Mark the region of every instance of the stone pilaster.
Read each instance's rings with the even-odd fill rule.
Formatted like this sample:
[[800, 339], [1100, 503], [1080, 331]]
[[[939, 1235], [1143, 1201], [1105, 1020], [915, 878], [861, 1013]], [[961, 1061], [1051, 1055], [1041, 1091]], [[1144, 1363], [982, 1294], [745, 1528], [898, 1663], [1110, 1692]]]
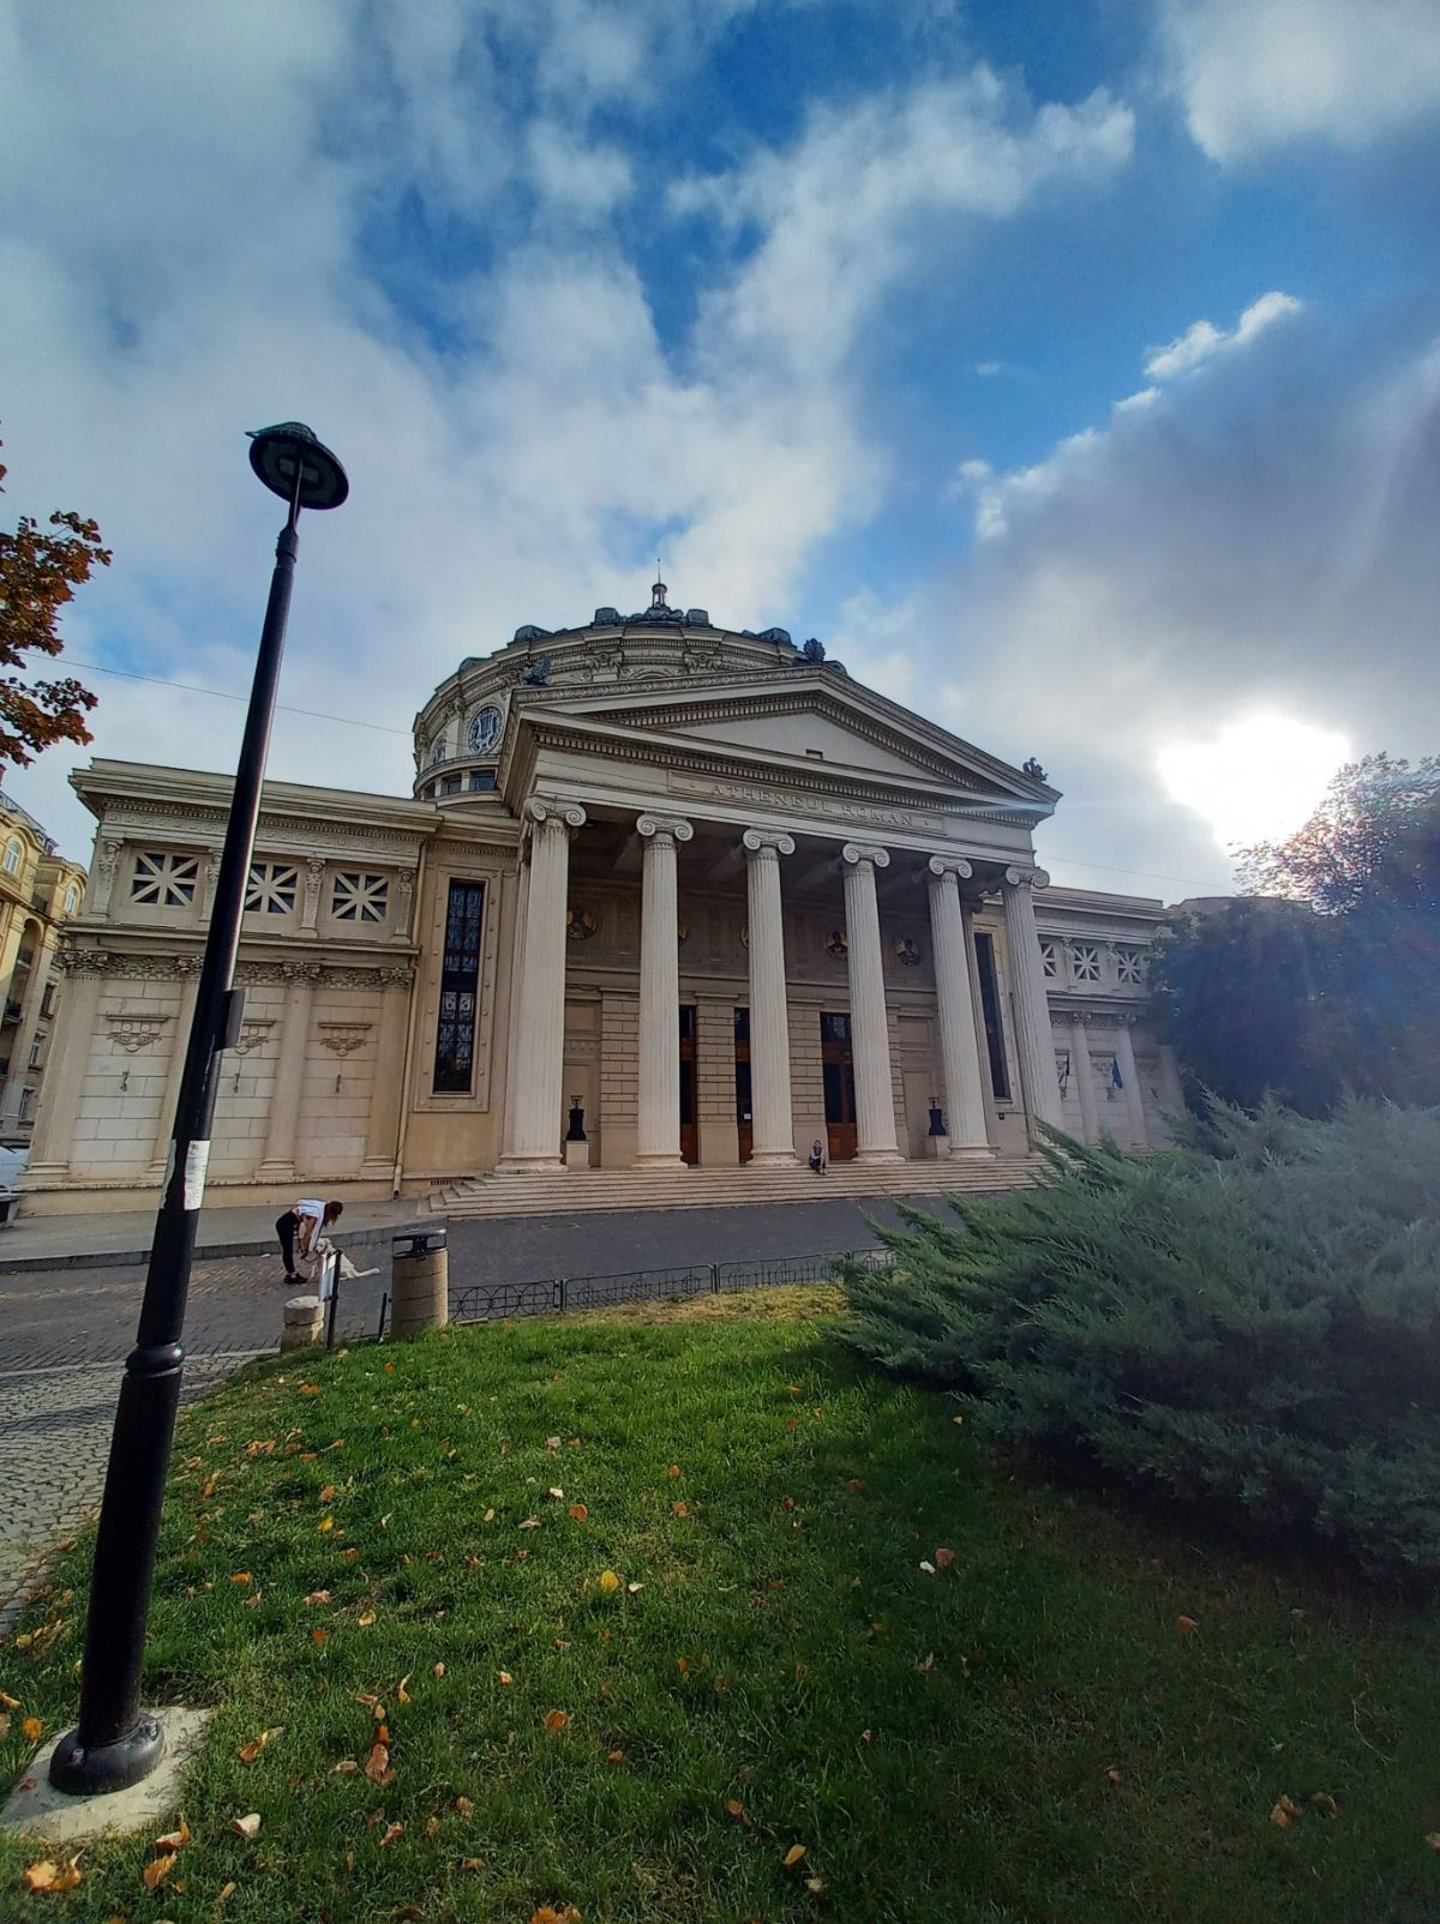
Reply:
[[1134, 1054], [1131, 1030], [1133, 1018], [1121, 1017], [1117, 1023], [1116, 1036], [1116, 1055], [1124, 1087], [1122, 1092], [1129, 1118], [1132, 1146], [1139, 1151], [1149, 1147], [1144, 1117], [1143, 1096]]
[[749, 941], [750, 1049], [752, 1108], [752, 1166], [762, 1167], [786, 1166], [795, 1162], [787, 987], [779, 858], [794, 853], [795, 841], [787, 834], [751, 828], [741, 838], [746, 857]]
[[199, 966], [193, 962], [181, 985], [178, 1010], [174, 1026], [169, 1030], [170, 1051], [158, 1113], [155, 1119], [155, 1133], [151, 1143], [147, 1180], [157, 1183], [163, 1181], [169, 1158], [170, 1144], [197, 997]]
[[639, 817], [636, 826], [643, 843], [642, 917], [640, 971], [639, 1099], [636, 1165], [654, 1169], [683, 1169], [679, 1129], [679, 1026], [677, 845], [693, 838], [690, 822], [646, 815]]
[[561, 1149], [564, 1098], [563, 1075], [569, 842], [587, 818], [580, 804], [533, 797], [523, 807], [529, 833], [530, 874], [515, 1051], [509, 1064], [507, 1109], [511, 1122], [511, 1146], [500, 1167], [507, 1170], [547, 1173], [564, 1171]]
[[933, 946], [950, 1157], [959, 1160], [985, 1160], [994, 1154], [989, 1144], [967, 940], [959, 894], [959, 879], [971, 877], [973, 867], [961, 857], [931, 857], [927, 880]]
[[294, 1156], [303, 1091], [314, 985], [306, 976], [289, 984], [284, 1004], [263, 1154], [256, 1175], [258, 1181], [287, 1182], [295, 1176]]
[[365, 1154], [360, 1173], [362, 1177], [393, 1179], [397, 1161], [407, 1026], [410, 1002], [410, 985], [387, 983], [382, 992], [377, 1048], [366, 1131]]
[[888, 866], [889, 856], [884, 848], [848, 843], [843, 848], [851, 1024], [857, 1112], [857, 1161], [864, 1163], [895, 1163], [905, 1160], [898, 1146], [875, 878], [875, 869]]
[[1072, 1074], [1075, 1078], [1082, 1122], [1082, 1138], [1088, 1144], [1098, 1143], [1102, 1133], [1098, 1113], [1092, 1061], [1090, 1053], [1086, 1016], [1074, 1012], [1068, 1020]]
[[51, 1184], [65, 1177], [70, 1166], [75, 1128], [79, 1115], [98, 1017], [100, 995], [105, 985], [100, 974], [67, 973], [59, 997], [56, 1023], [42, 1087], [27, 1167], [20, 1186], [25, 1187]]
[[1032, 1136], [1038, 1133], [1036, 1125], [1042, 1121], [1056, 1127], [1061, 1126], [1061, 1108], [1048, 1002], [1034, 916], [1032, 888], [1047, 886], [1049, 877], [1042, 871], [1009, 867], [1004, 872], [1002, 897], [1012, 985], [1017, 1049], [1026, 1110]]

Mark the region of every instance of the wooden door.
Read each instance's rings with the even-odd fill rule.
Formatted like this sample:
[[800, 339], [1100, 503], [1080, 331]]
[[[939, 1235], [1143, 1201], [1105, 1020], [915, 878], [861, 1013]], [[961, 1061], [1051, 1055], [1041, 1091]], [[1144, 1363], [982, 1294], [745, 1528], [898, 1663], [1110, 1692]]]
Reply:
[[744, 1164], [751, 1159], [753, 1152], [753, 1124], [749, 1008], [736, 1008], [734, 1019], [736, 1115], [739, 1163]]
[[683, 1160], [693, 1166], [699, 1162], [697, 1111], [697, 1011], [693, 1005], [682, 1005], [679, 1012], [680, 1033], [679, 1054], [679, 1099], [680, 1149]]
[[823, 1077], [829, 1160], [835, 1162], [853, 1160], [857, 1147], [856, 1107], [850, 1018], [848, 1014], [822, 1013], [820, 1017]]

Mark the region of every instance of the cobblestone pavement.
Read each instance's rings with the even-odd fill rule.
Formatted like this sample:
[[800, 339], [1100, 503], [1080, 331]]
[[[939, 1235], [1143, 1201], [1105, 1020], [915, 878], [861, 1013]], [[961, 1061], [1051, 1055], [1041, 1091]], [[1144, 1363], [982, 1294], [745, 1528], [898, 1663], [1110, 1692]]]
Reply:
[[[146, 1273], [141, 1265], [0, 1274], [0, 1615], [51, 1545], [84, 1524], [99, 1502], [122, 1363], [133, 1339]], [[759, 1208], [564, 1216], [455, 1224], [450, 1235], [450, 1286], [603, 1274], [697, 1262], [729, 1262], [867, 1247], [875, 1240], [866, 1213], [893, 1221], [892, 1205], [821, 1201]], [[286, 1296], [278, 1257], [249, 1256], [196, 1265], [186, 1316], [186, 1401], [215, 1387], [252, 1355], [276, 1348]], [[380, 1274], [345, 1287], [338, 1327], [347, 1341], [376, 1333], [382, 1292], [389, 1287], [389, 1252], [383, 1244], [355, 1252], [361, 1268], [377, 1263]]]

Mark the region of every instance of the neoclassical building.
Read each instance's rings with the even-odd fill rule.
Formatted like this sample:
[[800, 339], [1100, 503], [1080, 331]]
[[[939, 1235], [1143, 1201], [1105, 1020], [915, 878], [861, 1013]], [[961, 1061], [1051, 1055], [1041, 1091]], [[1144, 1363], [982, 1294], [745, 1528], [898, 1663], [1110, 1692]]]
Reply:
[[[818, 1137], [833, 1161], [888, 1165], [927, 1159], [1013, 1172], [1039, 1119], [1140, 1150], [1161, 1141], [1179, 1083], [1148, 1017], [1144, 955], [1164, 912], [1159, 901], [1050, 888], [1034, 860], [1033, 833], [1061, 799], [1035, 764], [1014, 768], [852, 680], [815, 642], [718, 628], [703, 609], [672, 609], [657, 582], [651, 608], [626, 617], [608, 606], [574, 629], [521, 628], [506, 648], [462, 662], [417, 715], [412, 799], [274, 782], [266, 786], [237, 977], [248, 993], [242, 1032], [224, 1062], [209, 1173], [210, 1201], [284, 1200], [299, 1186], [373, 1198], [508, 1175], [562, 1197], [592, 1171], [795, 1167]], [[99, 824], [88, 892], [59, 954], [68, 989], [27, 1180], [31, 1212], [153, 1200], [165, 1158], [230, 788], [228, 778], [166, 767], [97, 760], [71, 778]], [[571, 1110], [583, 1111], [584, 1147], [572, 1140]]]
[[58, 855], [55, 844], [38, 821], [8, 796], [0, 793], [0, 1144], [21, 1148], [30, 1141], [55, 1024], [59, 986], [51, 971], [60, 930], [79, 910], [86, 882], [85, 868]]

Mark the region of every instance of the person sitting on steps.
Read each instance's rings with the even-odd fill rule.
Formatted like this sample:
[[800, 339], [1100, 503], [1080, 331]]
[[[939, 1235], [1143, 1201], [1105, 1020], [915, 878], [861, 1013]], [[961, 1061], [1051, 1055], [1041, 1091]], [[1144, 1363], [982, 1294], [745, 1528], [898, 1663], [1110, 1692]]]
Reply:
[[808, 1160], [811, 1171], [817, 1175], [825, 1172], [825, 1151], [821, 1140], [816, 1138], [812, 1144]]
[[305, 1279], [295, 1268], [296, 1253], [306, 1261], [313, 1255], [320, 1236], [343, 1213], [343, 1203], [338, 1200], [324, 1201], [305, 1199], [299, 1201], [277, 1219], [275, 1225], [281, 1246], [286, 1283], [302, 1283]]

